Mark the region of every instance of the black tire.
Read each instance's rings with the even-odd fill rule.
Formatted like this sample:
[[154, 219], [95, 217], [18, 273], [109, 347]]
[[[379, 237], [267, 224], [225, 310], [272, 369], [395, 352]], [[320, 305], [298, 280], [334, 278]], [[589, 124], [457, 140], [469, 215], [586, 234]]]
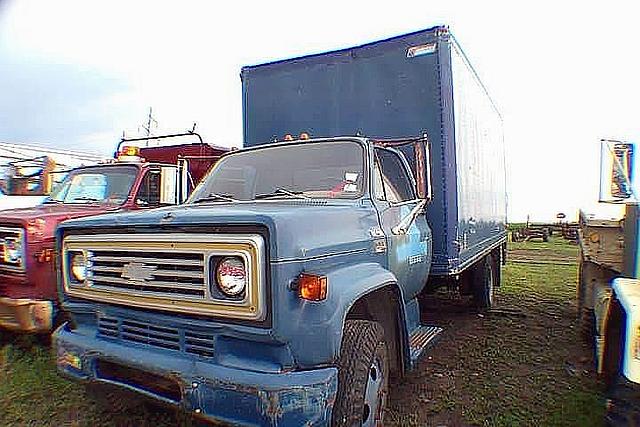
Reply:
[[604, 346], [603, 363], [601, 367], [602, 377], [603, 381], [608, 392], [612, 392], [616, 386], [616, 381], [619, 377], [623, 366], [623, 359], [626, 337], [626, 314], [618, 300], [614, 296], [610, 303], [606, 329], [604, 332]]
[[[333, 426], [360, 426], [377, 418], [379, 423], [374, 425], [383, 425], [388, 391], [390, 365], [389, 361], [388, 346], [384, 338], [384, 331], [381, 325], [377, 322], [362, 320], [346, 320], [344, 329], [338, 366], [339, 372], [337, 397], [333, 412]], [[365, 402], [365, 395], [367, 391], [367, 386], [377, 381], [380, 385], [376, 394], [377, 410]]]
[[475, 304], [478, 309], [485, 310], [490, 309], [494, 304], [494, 298], [496, 283], [496, 278], [493, 266], [492, 257], [488, 255], [476, 265], [473, 277], [473, 296]]

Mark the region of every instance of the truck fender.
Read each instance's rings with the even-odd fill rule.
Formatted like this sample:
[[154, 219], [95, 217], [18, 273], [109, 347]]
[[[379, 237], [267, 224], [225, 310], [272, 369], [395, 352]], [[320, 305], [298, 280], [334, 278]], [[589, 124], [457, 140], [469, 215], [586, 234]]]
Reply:
[[[319, 343], [323, 343], [325, 362], [331, 364], [335, 363], [339, 358], [344, 323], [349, 312], [359, 300], [375, 291], [391, 285], [398, 289], [395, 275], [377, 263], [359, 263], [323, 271], [315, 270], [310, 272], [327, 276], [327, 299], [321, 302], [307, 301], [302, 301], [303, 306], [297, 319], [288, 319], [300, 329], [296, 334], [296, 339], [290, 341], [293, 353], [297, 355], [298, 363], [303, 366], [307, 365], [312, 366], [318, 362]], [[404, 313], [400, 313], [401, 318], [404, 323]], [[400, 289], [398, 297], [402, 300], [402, 295]], [[316, 348], [315, 352], [310, 352], [309, 348]], [[401, 310], [405, 305], [400, 303]]]

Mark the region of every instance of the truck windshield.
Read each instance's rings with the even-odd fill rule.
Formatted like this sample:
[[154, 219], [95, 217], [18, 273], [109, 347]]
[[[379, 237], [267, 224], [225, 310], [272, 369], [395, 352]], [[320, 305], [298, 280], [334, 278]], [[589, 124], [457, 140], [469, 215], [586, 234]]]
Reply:
[[243, 152], [239, 152], [222, 158], [203, 183], [199, 186], [191, 197], [190, 202], [195, 203], [207, 201], [246, 201], [259, 199], [284, 198], [356, 198], [362, 196], [364, 181], [364, 148], [356, 141], [327, 141], [325, 142], [312, 142], [271, 147]]
[[133, 166], [106, 166], [104, 167], [94, 167], [75, 170], [69, 173], [66, 178], [54, 191], [44, 203], [94, 203], [99, 202], [115, 204], [121, 204], [125, 202], [138, 173], [138, 169]]

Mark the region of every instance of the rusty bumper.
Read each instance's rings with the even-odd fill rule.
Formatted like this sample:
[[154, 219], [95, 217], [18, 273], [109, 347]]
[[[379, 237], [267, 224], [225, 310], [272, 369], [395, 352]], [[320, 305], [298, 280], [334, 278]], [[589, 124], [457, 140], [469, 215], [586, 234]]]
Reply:
[[287, 372], [258, 372], [224, 366], [206, 358], [188, 357], [178, 351], [154, 351], [152, 347], [132, 343], [126, 345], [96, 337], [95, 332], [81, 328], [73, 331], [68, 324], [62, 324], [53, 335], [53, 347], [59, 372], [70, 379], [105, 387], [119, 387], [176, 407], [199, 418], [227, 425], [254, 426], [329, 426], [337, 391], [337, 367], [326, 367], [307, 371]]
[[48, 301], [28, 299], [15, 299], [4, 297], [0, 297], [0, 327], [3, 328], [21, 332], [37, 333], [50, 332], [53, 324], [53, 317], [54, 309], [52, 301]]

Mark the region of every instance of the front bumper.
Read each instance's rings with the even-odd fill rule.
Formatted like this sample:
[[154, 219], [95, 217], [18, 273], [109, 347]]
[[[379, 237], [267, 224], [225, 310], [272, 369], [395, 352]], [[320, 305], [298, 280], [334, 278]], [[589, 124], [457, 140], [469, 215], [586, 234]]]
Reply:
[[0, 297], [0, 327], [12, 330], [23, 332], [37, 333], [50, 332], [53, 324], [54, 306], [52, 301], [47, 301], [24, 298], [15, 299], [6, 297]]
[[[142, 345], [124, 345], [97, 338], [89, 330], [87, 334], [75, 333], [65, 324], [56, 330], [53, 343], [58, 370], [66, 376], [78, 381], [114, 385], [134, 391], [169, 404], [207, 420], [236, 425], [321, 426], [330, 424], [331, 414], [337, 391], [337, 368], [332, 367], [298, 372], [274, 373], [255, 372], [211, 363], [205, 358], [192, 358], [178, 352], [156, 352]], [[172, 393], [166, 383], [174, 384], [178, 391]]]

